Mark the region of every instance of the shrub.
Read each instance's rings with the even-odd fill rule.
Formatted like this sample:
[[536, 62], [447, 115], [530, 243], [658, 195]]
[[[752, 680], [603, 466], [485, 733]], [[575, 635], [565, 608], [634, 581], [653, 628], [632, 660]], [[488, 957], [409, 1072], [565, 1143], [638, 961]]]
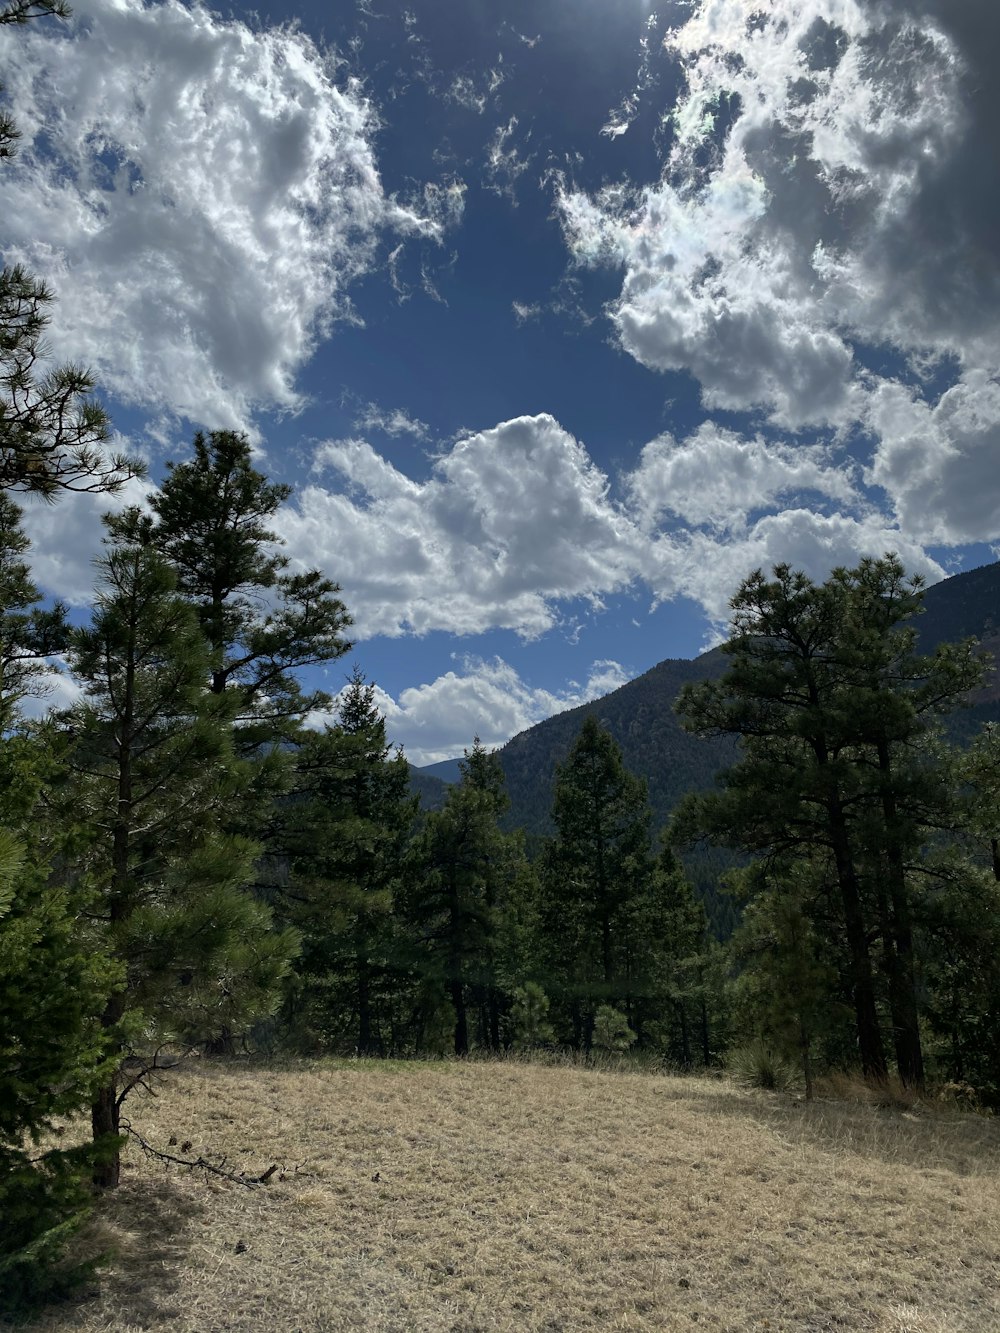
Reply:
[[510, 1020], [512, 1041], [516, 1047], [537, 1047], [553, 1042], [555, 1038], [554, 1030], [548, 1018], [549, 1000], [541, 986], [535, 982], [529, 981], [522, 987], [517, 988], [514, 993]]
[[761, 1039], [757, 1039], [745, 1045], [732, 1049], [728, 1054], [726, 1062], [727, 1069], [735, 1081], [743, 1086], [778, 1092], [787, 1092], [799, 1088], [802, 1083], [802, 1071], [796, 1063]]
[[630, 1027], [624, 1014], [610, 1005], [604, 1004], [598, 1008], [595, 1018], [592, 1042], [597, 1050], [607, 1053], [619, 1053], [628, 1050], [637, 1039], [636, 1033]]

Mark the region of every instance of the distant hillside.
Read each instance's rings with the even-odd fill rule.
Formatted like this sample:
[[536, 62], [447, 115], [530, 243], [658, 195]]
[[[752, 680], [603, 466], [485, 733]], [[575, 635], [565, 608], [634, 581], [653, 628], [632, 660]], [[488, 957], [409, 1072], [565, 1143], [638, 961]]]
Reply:
[[437, 810], [443, 807], [446, 799], [448, 784], [432, 774], [411, 764], [409, 768], [409, 784], [411, 793], [419, 795], [421, 808], [425, 810]]
[[456, 783], [461, 780], [461, 771], [459, 766], [462, 761], [457, 757], [437, 762], [430, 765], [421, 766], [418, 771], [423, 774], [433, 777], [447, 784]]
[[627, 767], [648, 780], [655, 824], [661, 825], [684, 791], [709, 785], [716, 771], [730, 761], [735, 748], [728, 740], [702, 740], [683, 731], [672, 706], [683, 684], [718, 676], [725, 667], [725, 657], [718, 649], [694, 660], [673, 659], [662, 662], [643, 675], [598, 700], [554, 716], [511, 739], [499, 752], [512, 805], [505, 822], [535, 833], [551, 832], [549, 813], [552, 803], [555, 766], [566, 757], [586, 717], [592, 714], [605, 724], [622, 747]]
[[[660, 827], [685, 791], [710, 788], [716, 773], [735, 757], [735, 742], [724, 739], [701, 739], [684, 732], [672, 708], [684, 683], [718, 677], [726, 668], [726, 656], [718, 648], [694, 660], [668, 659], [605, 697], [549, 719], [514, 737], [499, 751], [512, 804], [505, 823], [537, 835], [549, 834], [555, 766], [566, 757], [587, 714], [598, 716], [621, 746], [628, 768], [647, 779], [655, 827]], [[1000, 562], [943, 580], [926, 592], [923, 612], [916, 620], [921, 651], [931, 651], [936, 644], [974, 636], [1000, 659]], [[949, 732], [962, 742], [976, 734], [985, 721], [1000, 720], [1000, 672], [995, 671], [986, 687], [973, 696], [971, 707], [955, 714], [949, 722]], [[688, 867], [705, 899], [713, 898], [714, 878], [727, 859], [722, 852], [700, 855]], [[708, 904], [718, 925], [727, 907]]]
[[[710, 787], [716, 772], [730, 762], [734, 752], [733, 741], [697, 739], [684, 731], [672, 709], [683, 684], [719, 676], [726, 669], [726, 655], [718, 648], [693, 660], [668, 659], [604, 698], [552, 717], [513, 738], [500, 752], [512, 805], [507, 822], [539, 833], [548, 832], [555, 765], [565, 758], [586, 716], [592, 713], [603, 721], [622, 747], [628, 768], [647, 779], [655, 822], [660, 825], [686, 790]], [[926, 591], [923, 613], [916, 620], [921, 651], [930, 651], [939, 643], [977, 636], [990, 651], [1000, 650], [1000, 563], [994, 563], [945, 580]], [[994, 671], [990, 681], [958, 719], [957, 732], [1000, 716], [1000, 672]]]

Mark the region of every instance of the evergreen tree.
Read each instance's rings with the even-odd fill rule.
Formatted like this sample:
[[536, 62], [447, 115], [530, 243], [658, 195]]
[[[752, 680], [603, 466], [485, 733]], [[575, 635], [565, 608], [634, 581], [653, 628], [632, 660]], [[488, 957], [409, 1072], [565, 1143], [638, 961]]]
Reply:
[[920, 583], [908, 580], [897, 558], [889, 556], [836, 572], [820, 587], [786, 565], [778, 566], [769, 582], [759, 570], [744, 583], [734, 599], [729, 671], [721, 680], [684, 689], [678, 705], [690, 729], [703, 734], [733, 734], [741, 737], [742, 759], [723, 775], [723, 790], [688, 800], [680, 823], [782, 867], [806, 863], [822, 866], [838, 897], [839, 920], [849, 960], [859, 1056], [866, 1076], [883, 1079], [887, 1065], [878, 1009], [879, 986], [886, 987], [898, 1068], [904, 1080], [918, 1085], [923, 1080], [912, 924], [914, 879], [920, 872], [919, 850], [924, 831], [939, 822], [947, 793], [946, 771], [935, 765], [924, 742], [937, 715], [957, 705], [983, 669], [970, 645], [941, 647], [932, 657], [917, 656], [909, 621], [920, 606]]
[[393, 963], [394, 893], [416, 812], [416, 799], [410, 796], [408, 764], [399, 750], [391, 757], [385, 734], [385, 720], [375, 701], [375, 689], [356, 668], [338, 706], [336, 725], [305, 735], [297, 755], [298, 789], [286, 808], [283, 836], [292, 876], [285, 894], [289, 918], [304, 936], [297, 966], [297, 1001], [319, 1012], [323, 1028], [329, 1034], [345, 1018], [353, 1024], [351, 1044], [362, 1056], [385, 1052], [379, 1025], [380, 1000]]
[[939, 1070], [955, 1083], [973, 1085], [979, 1098], [993, 1110], [1000, 1106], [1000, 855], [997, 836], [1000, 831], [1000, 729], [989, 723], [967, 752], [955, 757], [953, 768], [959, 826], [958, 837], [932, 848], [925, 861], [934, 887], [923, 904], [918, 926], [926, 941], [922, 979], [925, 991], [924, 1010], [937, 1041], [934, 1053]]
[[[103, 888], [98, 917], [103, 948], [125, 968], [128, 986], [109, 995], [101, 1023], [121, 1054], [141, 1055], [151, 1041], [202, 1041], [270, 1010], [292, 946], [291, 937], [273, 934], [269, 911], [244, 892], [258, 848], [247, 840], [219, 832], [224, 815], [246, 778], [233, 756], [230, 727], [236, 698], [207, 691], [211, 662], [193, 609], [176, 591], [174, 572], [152, 545], [151, 523], [135, 508], [105, 519], [108, 530], [92, 626], [73, 632], [69, 661], [85, 688], [85, 699], [63, 717], [70, 740], [65, 804], [89, 825], [92, 839], [85, 862]], [[101, 1087], [91, 1110], [94, 1138], [119, 1133], [122, 1100], [136, 1077], [124, 1083], [116, 1070]], [[117, 1156], [97, 1174], [101, 1185], [118, 1183]]]
[[0, 1308], [15, 1312], [69, 1285], [80, 1272], [62, 1260], [64, 1242], [86, 1215], [88, 1196], [84, 1180], [93, 1165], [91, 1153], [81, 1149], [34, 1151], [40, 1139], [58, 1117], [82, 1110], [106, 1072], [108, 1052], [96, 1014], [121, 977], [85, 925], [93, 894], [89, 884], [68, 884], [59, 869], [72, 857], [75, 827], [54, 822], [45, 800], [57, 771], [49, 736], [43, 728], [27, 729], [18, 718], [23, 696], [39, 691], [45, 656], [63, 641], [60, 610], [42, 611], [24, 559], [29, 544], [20, 527], [17, 506], [0, 493], [0, 917], [0, 1218]]
[[497, 972], [497, 944], [508, 891], [521, 874], [523, 855], [519, 837], [501, 833], [497, 821], [504, 807], [503, 775], [496, 755], [485, 750], [477, 739], [461, 764], [462, 780], [450, 788], [444, 809], [431, 813], [411, 849], [405, 910], [418, 942], [417, 966], [422, 970], [430, 997], [439, 992], [450, 1003], [454, 1024], [454, 1050], [457, 1055], [467, 1054], [471, 1046], [470, 1013], [478, 1004], [484, 1016], [481, 1037], [486, 1045], [499, 1047], [500, 1001]]
[[708, 943], [707, 916], [668, 843], [664, 845], [643, 891], [629, 906], [631, 934], [635, 941], [632, 981], [632, 1020], [640, 1046], [659, 1046], [686, 1069], [694, 1063], [694, 1045], [704, 1024], [708, 1022], [709, 999], [704, 984]]
[[558, 833], [547, 852], [544, 873], [543, 929], [546, 937], [553, 985], [570, 1010], [575, 1045], [589, 1045], [596, 1008], [600, 1002], [621, 1004], [631, 1019], [639, 952], [645, 947], [636, 926], [638, 905], [649, 889], [652, 870], [646, 784], [626, 771], [620, 749], [610, 734], [589, 714], [566, 761], [557, 768], [553, 814]]
[[9, 497], [0, 492], [0, 729], [6, 728], [15, 714], [20, 701], [27, 695], [44, 695], [53, 669], [46, 660], [66, 646], [65, 610], [58, 602], [50, 608], [40, 607], [40, 595], [30, 576], [30, 570], [25, 557], [31, 545], [21, 526], [21, 510]]
[[64, 1244], [86, 1217], [90, 1201], [86, 1181], [101, 1153], [79, 1148], [38, 1150], [36, 1145], [58, 1118], [83, 1110], [108, 1072], [110, 1053], [97, 1016], [110, 990], [122, 983], [119, 970], [102, 951], [85, 922], [94, 897], [91, 885], [66, 883], [58, 868], [73, 854], [74, 828], [57, 826], [45, 804], [48, 784], [55, 775], [51, 749], [42, 735], [8, 731], [0, 745], [0, 1218], [0, 1308], [12, 1314], [69, 1288], [87, 1271], [64, 1261]]
[[315, 570], [289, 574], [287, 558], [279, 552], [280, 539], [268, 524], [292, 489], [270, 481], [252, 465], [250, 447], [244, 435], [226, 431], [195, 434], [193, 459], [181, 464], [168, 464], [168, 477], [149, 500], [157, 518], [156, 543], [177, 571], [177, 590], [194, 604], [211, 651], [211, 689], [217, 695], [230, 690], [240, 695], [242, 722], [256, 722], [246, 739], [252, 744], [282, 735], [309, 712], [329, 705], [329, 697], [321, 692], [304, 695], [294, 673], [305, 667], [334, 661], [351, 648], [343, 633], [352, 621], [337, 595], [339, 587]]
[[732, 880], [743, 880], [743, 894], [751, 899], [732, 942], [733, 953], [742, 966], [738, 984], [738, 1001], [746, 1011], [751, 1035], [799, 1060], [808, 1101], [813, 1097], [814, 1060], [818, 1036], [838, 1016], [836, 971], [831, 965], [828, 946], [816, 929], [810, 898], [823, 891], [816, 884], [809, 865], [798, 865], [783, 875], [766, 876], [759, 865], [732, 874]]

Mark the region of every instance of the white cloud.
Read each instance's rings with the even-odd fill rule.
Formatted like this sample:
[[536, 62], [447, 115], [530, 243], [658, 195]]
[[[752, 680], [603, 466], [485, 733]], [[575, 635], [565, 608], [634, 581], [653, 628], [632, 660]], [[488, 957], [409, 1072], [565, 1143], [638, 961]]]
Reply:
[[95, 562], [102, 552], [102, 541], [105, 531], [100, 518], [103, 514], [120, 510], [128, 505], [145, 505], [152, 486], [146, 481], [133, 479], [116, 495], [77, 493], [64, 495], [55, 505], [30, 496], [21, 498], [24, 529], [32, 544], [30, 559], [32, 577], [45, 594], [65, 601], [73, 607], [92, 606], [96, 575]]
[[532, 154], [522, 158], [514, 140], [518, 125], [518, 117], [511, 116], [506, 125], [498, 125], [494, 135], [487, 147], [485, 181], [487, 187], [497, 194], [507, 198], [516, 205], [516, 182], [531, 165]]
[[437, 237], [461, 210], [461, 187], [440, 189], [413, 206], [384, 196], [371, 145], [372, 113], [358, 85], [336, 86], [334, 60], [295, 27], [257, 29], [175, 0], [78, 0], [74, 28], [0, 29], [0, 71], [24, 137], [19, 158], [0, 175], [7, 260], [20, 259], [52, 283], [58, 298], [51, 338], [58, 356], [84, 360], [120, 398], [191, 417], [212, 427], [246, 426], [256, 405], [297, 406], [296, 373], [335, 320], [354, 317], [347, 288], [372, 262], [381, 229]]
[[438, 629], [471, 634], [493, 627], [511, 628], [528, 638], [543, 633], [557, 621], [556, 602], [580, 596], [599, 598], [628, 586], [639, 563], [640, 534], [628, 516], [609, 498], [607, 477], [591, 462], [584, 448], [549, 416], [521, 417], [460, 439], [438, 458], [429, 481], [413, 481], [361, 439], [328, 442], [317, 451], [316, 466], [334, 470], [341, 480], [338, 489], [308, 485], [281, 514], [279, 525], [293, 555], [305, 564], [320, 563], [341, 582], [360, 637]]
[[854, 506], [861, 501], [847, 471], [832, 464], [826, 450], [797, 448], [765, 442], [760, 436], [749, 438], [707, 422], [681, 443], [664, 434], [646, 445], [628, 483], [634, 506], [649, 527], [667, 511], [694, 525], [706, 524], [720, 533], [741, 530], [752, 512], [773, 505], [777, 500], [806, 492]]
[[430, 429], [427, 423], [410, 416], [404, 409], [385, 409], [370, 401], [358, 414], [354, 423], [357, 429], [378, 431], [393, 438], [403, 435], [409, 435], [420, 441], [426, 441], [430, 435]]
[[996, 483], [1000, 456], [1000, 378], [980, 369], [969, 372], [932, 407], [902, 385], [885, 383], [872, 395], [870, 422], [880, 437], [869, 476], [871, 483], [884, 487], [893, 499], [899, 526], [916, 538], [929, 543], [954, 544], [991, 541], [1000, 533], [1000, 486]]
[[[951, 328], [940, 326], [941, 305], [949, 284], [942, 274], [941, 258], [956, 276], [964, 269], [960, 250], [899, 244], [919, 224], [934, 182], [947, 173], [966, 125], [962, 61], [952, 41], [932, 23], [897, 19], [859, 0], [789, 0], [778, 14], [741, 0], [704, 0], [667, 41], [684, 68], [686, 86], [673, 114], [676, 138], [659, 185], [639, 193], [611, 186], [594, 198], [566, 190], [559, 199], [568, 241], [581, 262], [614, 260], [624, 266], [623, 286], [613, 315], [623, 346], [647, 366], [693, 372], [709, 408], [766, 410], [774, 422], [790, 427], [847, 424], [861, 416], [863, 395], [857, 382], [854, 339], [921, 350], [973, 344], [979, 315], [950, 309]], [[1000, 347], [994, 320], [991, 347]]]
[[[990, 0], [791, 0], [770, 9], [751, 0], [693, 0], [687, 20], [668, 34], [667, 45], [683, 70], [681, 93], [669, 117], [675, 134], [658, 184], [638, 191], [627, 180], [590, 195], [557, 182], [557, 200], [567, 242], [578, 263], [621, 266], [623, 286], [610, 310], [622, 347], [652, 369], [691, 372], [707, 409], [754, 412], [794, 434], [817, 429], [868, 451], [866, 479], [885, 489], [898, 522], [914, 542], [990, 541], [1000, 530], [995, 458], [1000, 436], [1000, 254], [995, 241], [1000, 210], [999, 97], [994, 73], [1000, 41], [1000, 7]], [[776, 497], [801, 485], [848, 504], [850, 483], [817, 459], [806, 435], [806, 461], [794, 462], [788, 449], [726, 445], [731, 467], [744, 457], [750, 491]], [[644, 465], [655, 488], [680, 484], [688, 503], [669, 506], [687, 522], [732, 523], [717, 483], [696, 496], [680, 474], [707, 468], [705, 443], [692, 453], [653, 442]]]
[[294, 561], [319, 565], [341, 583], [360, 638], [439, 630], [467, 635], [501, 627], [532, 639], [559, 624], [562, 605], [585, 598], [598, 610], [611, 594], [645, 583], [655, 606], [680, 594], [698, 600], [713, 620], [724, 619], [729, 597], [751, 570], [786, 560], [823, 579], [831, 567], [896, 549], [910, 569], [936, 579], [944, 573], [909, 534], [875, 511], [855, 485], [854, 465], [819, 447], [803, 449], [706, 425], [681, 442], [663, 435], [646, 446], [635, 470], [621, 477], [623, 500], [614, 499], [608, 479], [577, 441], [548, 416], [518, 418], [459, 440], [439, 456], [429, 479], [416, 481], [361, 439], [330, 441], [318, 449], [313, 471], [333, 470], [334, 485], [311, 484], [280, 514], [279, 525]]
[[825, 514], [804, 508], [793, 508], [762, 516], [737, 535], [721, 540], [712, 532], [696, 530], [660, 536], [652, 542], [643, 575], [654, 596], [653, 607], [681, 594], [699, 603], [716, 628], [715, 642], [729, 619], [729, 600], [743, 579], [759, 568], [767, 570], [784, 561], [821, 582], [834, 567], [855, 565], [863, 555], [881, 556], [890, 550], [896, 552], [909, 572], [923, 575], [930, 584], [944, 577], [944, 571], [919, 545], [876, 515], [858, 517], [840, 512]]
[[593, 662], [586, 683], [568, 682], [564, 690], [554, 692], [530, 686], [511, 665], [499, 658], [486, 661], [470, 656], [462, 660], [460, 670], [447, 672], [429, 683], [402, 690], [397, 700], [376, 685], [378, 706], [386, 716], [389, 736], [393, 744], [403, 744], [409, 762], [419, 766], [458, 756], [471, 745], [476, 734], [487, 748], [496, 747], [539, 721], [603, 695], [625, 683], [630, 677], [618, 662], [603, 660]]

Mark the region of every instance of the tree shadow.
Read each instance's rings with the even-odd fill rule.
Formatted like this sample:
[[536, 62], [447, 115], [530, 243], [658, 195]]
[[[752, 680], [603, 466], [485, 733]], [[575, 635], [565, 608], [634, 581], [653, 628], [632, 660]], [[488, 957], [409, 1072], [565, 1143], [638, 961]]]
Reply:
[[102, 1317], [112, 1326], [160, 1326], [182, 1316], [181, 1301], [176, 1298], [182, 1284], [184, 1262], [191, 1245], [191, 1223], [204, 1212], [204, 1206], [168, 1176], [144, 1176], [123, 1182], [120, 1188], [98, 1202], [92, 1220], [79, 1238], [80, 1247], [88, 1254], [106, 1256], [94, 1280], [73, 1302], [81, 1315], [96, 1302], [100, 1302]]
[[811, 1101], [785, 1094], [722, 1089], [714, 1090], [691, 1088], [687, 1098], [702, 1103], [707, 1112], [755, 1122], [785, 1142], [839, 1154], [850, 1153], [881, 1164], [951, 1172], [961, 1176], [1000, 1174], [1000, 1123], [980, 1115], [917, 1105], [907, 1108], [874, 1105], [822, 1098]]

